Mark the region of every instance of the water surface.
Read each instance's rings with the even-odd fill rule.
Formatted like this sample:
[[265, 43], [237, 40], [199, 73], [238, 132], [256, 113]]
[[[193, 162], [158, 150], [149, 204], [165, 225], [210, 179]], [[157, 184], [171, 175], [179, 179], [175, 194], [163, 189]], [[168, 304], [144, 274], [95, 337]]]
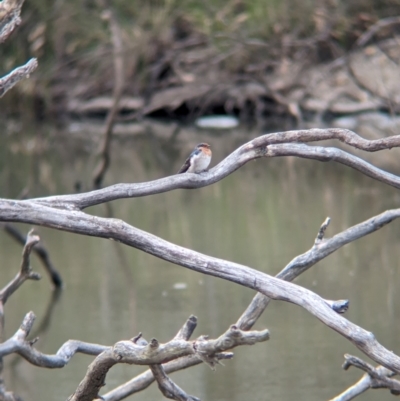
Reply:
[[[385, 210], [398, 207], [399, 192], [338, 164], [283, 158], [257, 160], [248, 164], [219, 183], [197, 190], [180, 190], [144, 198], [121, 200], [87, 209], [89, 213], [105, 216], [110, 214], [169, 241], [209, 255], [244, 264], [272, 275], [277, 274], [293, 257], [310, 249], [321, 224], [328, 215], [333, 220], [326, 234], [330, 236]], [[142, 332], [146, 339], [156, 338], [163, 342], [168, 341], [191, 314], [197, 315], [199, 323], [194, 335], [218, 336], [237, 320], [255, 294], [251, 290], [176, 266], [135, 249], [107, 240], [80, 236], [39, 227], [38, 231], [65, 283], [65, 289], [53, 306], [50, 320], [45, 322], [36, 347], [45, 353], [54, 353], [68, 338], [109, 345]], [[318, 400], [331, 398], [356, 381], [362, 374], [355, 369], [342, 371], [343, 353], [361, 354], [354, 346], [299, 307], [283, 302], [272, 302], [255, 327], [270, 329], [271, 340], [254, 346], [235, 348], [235, 358], [213, 372], [204, 365], [173, 374], [172, 378], [189, 393], [206, 400], [220, 401], [263, 400]], [[296, 282], [329, 299], [350, 299], [348, 319], [374, 333], [381, 344], [400, 354], [399, 326], [400, 304], [396, 288], [399, 281], [399, 223], [394, 222], [379, 231], [343, 248], [302, 275]], [[66, 133], [53, 127], [39, 126], [5, 131], [0, 137], [0, 197], [17, 197], [26, 186], [31, 197], [74, 192], [78, 182], [82, 190], [88, 190], [95, 162], [96, 133]], [[259, 133], [242, 129], [222, 134], [188, 129], [177, 130], [171, 125], [157, 125], [135, 135], [119, 135], [113, 143], [111, 168], [106, 177], [106, 185], [121, 182], [140, 182], [165, 176], [176, 171], [194, 145], [202, 141], [210, 142], [214, 151], [213, 165], [240, 145]], [[5, 379], [8, 390], [13, 390], [25, 400], [64, 400], [73, 392], [84, 375], [92, 357], [78, 354], [63, 369], [51, 370], [34, 367], [15, 356], [6, 357]], [[26, 313], [31, 310], [37, 315], [36, 329], [41, 326], [52, 300], [50, 285], [45, 275], [40, 282], [26, 282], [10, 299], [5, 308], [7, 338], [16, 331]], [[0, 231], [1, 285], [5, 285], [17, 272], [20, 262], [21, 247]], [[144, 368], [120, 365], [112, 369], [108, 376], [104, 393], [141, 372]], [[134, 397], [141, 400], [163, 400], [155, 385]], [[369, 391], [358, 399], [374, 400], [378, 392]], [[32, 262], [35, 271], [44, 272], [39, 262], [34, 256]], [[380, 399], [392, 399], [387, 391], [379, 390]], [[18, 225], [26, 233], [29, 226]]]

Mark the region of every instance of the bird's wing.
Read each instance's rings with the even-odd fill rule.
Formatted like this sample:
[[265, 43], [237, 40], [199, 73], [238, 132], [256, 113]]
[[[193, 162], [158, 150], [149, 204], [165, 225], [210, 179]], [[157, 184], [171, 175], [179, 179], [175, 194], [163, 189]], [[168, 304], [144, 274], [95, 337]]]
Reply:
[[190, 158], [192, 157], [188, 157], [182, 166], [177, 173], [178, 174], [184, 173], [189, 169], [190, 165]]
[[196, 150], [193, 150], [189, 157], [186, 160], [180, 169], [177, 173], [178, 174], [185, 173], [189, 168], [191, 164], [191, 161], [194, 156], [199, 154], [202, 151], [198, 149], [194, 149]]

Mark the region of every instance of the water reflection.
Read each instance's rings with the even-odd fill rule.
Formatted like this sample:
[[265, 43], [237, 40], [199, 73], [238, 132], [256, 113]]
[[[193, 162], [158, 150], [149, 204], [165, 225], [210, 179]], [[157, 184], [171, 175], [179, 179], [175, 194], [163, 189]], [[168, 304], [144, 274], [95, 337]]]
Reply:
[[[90, 209], [90, 213], [106, 216], [110, 214], [170, 241], [210, 255], [242, 263], [274, 275], [295, 256], [310, 248], [321, 224], [328, 215], [332, 218], [329, 236], [398, 204], [399, 196], [395, 190], [365, 177], [342, 166], [285, 158], [252, 161], [220, 183], [194, 191], [181, 190], [149, 197], [115, 201], [110, 206], [100, 205]], [[195, 334], [219, 335], [238, 318], [253, 296], [252, 291], [212, 277], [206, 277], [114, 242], [38, 228], [39, 233], [64, 279], [66, 287], [54, 308], [52, 318], [36, 346], [42, 351], [54, 354], [64, 341], [72, 339], [108, 344], [131, 337], [142, 331], [145, 338], [170, 339], [191, 313], [199, 317], [199, 326]], [[235, 349], [235, 358], [213, 372], [204, 365], [174, 374], [175, 380], [188, 392], [205, 400], [236, 401], [249, 399], [249, 392], [253, 400], [276, 399], [322, 400], [334, 396], [361, 376], [356, 370], [342, 371], [343, 353], [360, 354], [352, 345], [300, 308], [283, 302], [273, 302], [256, 326], [270, 328], [271, 341], [252, 347]], [[346, 246], [299, 278], [298, 283], [329, 299], [350, 298], [349, 319], [373, 332], [385, 346], [399, 353], [399, 300], [396, 293], [399, 271], [399, 224], [395, 222], [372, 235]], [[78, 180], [83, 190], [91, 188], [92, 171], [95, 165], [96, 132], [71, 130], [67, 134], [54, 127], [40, 126], [0, 136], [0, 197], [15, 197], [27, 186], [31, 196], [73, 192]], [[120, 133], [113, 144], [111, 170], [106, 174], [105, 184], [145, 181], [175, 173], [194, 144], [205, 141], [213, 146], [213, 165], [237, 147], [259, 133], [238, 131], [218, 134], [181, 128], [178, 132], [175, 125], [148, 125], [144, 131], [132, 136]], [[6, 360], [6, 382], [9, 390], [14, 390], [25, 399], [41, 400], [66, 399], [81, 380], [92, 357], [77, 355], [65, 368], [58, 370], [38, 369], [23, 361], [16, 364], [14, 356]], [[12, 335], [28, 311], [33, 310], [40, 320], [45, 318], [50, 296], [50, 285], [46, 277], [40, 282], [27, 282], [6, 304], [6, 336]], [[0, 253], [2, 257], [2, 286], [14, 276], [19, 266], [21, 247], [4, 234], [0, 233]], [[108, 377], [104, 393], [144, 369], [131, 366], [117, 366]], [[136, 397], [145, 400], [163, 399], [154, 386]], [[370, 391], [361, 399], [372, 400], [376, 393]], [[33, 258], [34, 270], [41, 271], [39, 260]], [[380, 398], [390, 397], [385, 391], [379, 391]], [[176, 283], [185, 283], [186, 288], [176, 288]]]

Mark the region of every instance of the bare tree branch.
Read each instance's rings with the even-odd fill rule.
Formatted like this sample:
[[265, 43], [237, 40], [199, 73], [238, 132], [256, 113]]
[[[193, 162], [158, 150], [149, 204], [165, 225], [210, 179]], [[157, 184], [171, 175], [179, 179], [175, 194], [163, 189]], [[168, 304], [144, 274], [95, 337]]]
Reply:
[[24, 0], [3, 0], [0, 4], [0, 43], [4, 42], [12, 32], [21, 22], [20, 14], [21, 10]]
[[[105, 401], [118, 401], [146, 388], [154, 381], [150, 369], [102, 396]], [[254, 299], [236, 324], [244, 330], [249, 330], [268, 305], [271, 299], [258, 292]], [[179, 358], [179, 364], [173, 361], [163, 365], [166, 373], [170, 373], [200, 364], [202, 360], [195, 360], [191, 357]], [[337, 302], [331, 301], [326, 301], [334, 310], [341, 313], [348, 308], [348, 301]], [[320, 244], [323, 240], [325, 232], [330, 222], [329, 216], [321, 226], [314, 244]], [[194, 320], [192, 324], [194, 330], [197, 320], [193, 315], [185, 324], [175, 338], [181, 335], [180, 334], [185, 332], [191, 319]], [[314, 254], [316, 245], [315, 246], [306, 254]], [[302, 269], [301, 271], [297, 271], [298, 275], [307, 269]], [[292, 268], [297, 267], [293, 264]], [[315, 261], [310, 267], [317, 262]], [[186, 339], [190, 337], [191, 333]]]
[[40, 275], [32, 271], [30, 264], [30, 254], [33, 247], [40, 241], [39, 237], [33, 234], [33, 229], [28, 234], [22, 255], [22, 260], [21, 264], [20, 271], [12, 281], [5, 287], [0, 291], [0, 302], [4, 305], [7, 301], [10, 295], [17, 290], [24, 281], [28, 279], [36, 280], [40, 280]]
[[90, 401], [99, 396], [99, 391], [104, 384], [106, 375], [110, 368], [118, 363], [123, 363], [141, 365], [145, 365], [162, 364], [181, 357], [189, 355], [195, 355], [203, 360], [207, 358], [215, 365], [219, 359], [216, 355], [229, 349], [242, 345], [252, 345], [258, 342], [262, 342], [269, 339], [269, 334], [268, 330], [245, 332], [238, 329], [232, 326], [225, 333], [215, 340], [209, 340], [203, 337], [200, 338], [194, 342], [175, 338], [165, 344], [161, 344], [154, 338], [148, 343], [128, 341], [120, 341], [97, 356], [95, 360], [91, 363], [85, 376], [74, 393], [69, 399], [71, 401]]
[[[399, 178], [383, 171], [356, 157], [334, 148], [313, 147], [290, 142], [323, 140], [335, 138], [352, 146], [369, 151], [381, 150], [387, 147], [400, 146], [400, 136], [369, 142], [348, 130], [310, 130], [266, 135], [249, 142], [238, 149], [207, 174], [187, 174], [169, 177], [148, 183], [136, 184], [121, 184], [88, 193], [18, 201], [0, 200], [0, 221], [15, 221], [46, 226], [76, 233], [116, 240], [171, 262], [202, 273], [222, 278], [253, 289], [272, 299], [288, 301], [303, 307], [327, 325], [344, 336], [375, 361], [395, 371], [400, 373], [400, 358], [386, 349], [376, 341], [373, 335], [340, 316], [331, 309], [335, 302], [325, 300], [308, 290], [241, 265], [211, 257], [177, 246], [127, 224], [121, 220], [88, 215], [80, 210], [88, 206], [126, 197], [142, 196], [178, 188], [194, 188], [211, 184], [223, 178], [250, 160], [261, 157], [271, 157], [291, 154], [321, 160], [336, 160], [395, 187], [399, 186]], [[394, 209], [378, 215], [327, 240], [323, 238], [328, 222], [323, 222], [312, 249], [308, 252], [295, 258], [281, 273], [287, 279], [293, 278], [343, 245], [379, 229], [400, 216], [400, 209]], [[112, 348], [114, 355], [109, 348], [93, 362], [94, 373], [103, 372], [100, 376], [96, 374], [91, 378], [90, 371], [74, 395], [82, 399], [79, 391], [83, 389], [97, 394], [109, 368], [118, 362], [137, 363], [131, 353], [129, 359], [123, 352], [131, 352], [126, 342], [119, 342]], [[218, 362], [209, 356], [209, 352], [201, 352], [205, 342], [199, 338], [194, 344], [196, 348], [196, 363], [201, 359], [213, 366]], [[240, 318], [237, 326], [232, 326], [232, 333], [251, 326], [255, 322], [254, 315], [249, 312], [245, 319]], [[148, 365], [164, 363], [171, 359], [166, 358], [144, 360], [141, 354], [141, 362]], [[154, 341], [148, 346], [163, 351], [163, 346]], [[96, 389], [88, 390], [93, 378], [98, 385]], [[193, 354], [184, 352], [169, 358]], [[180, 339], [175, 339], [164, 346], [169, 346]], [[146, 372], [142, 384], [149, 380]], [[163, 367], [168, 374], [169, 363]]]
[[25, 281], [29, 279], [34, 280], [38, 280], [41, 278], [39, 274], [32, 271], [30, 264], [30, 254], [33, 248], [39, 241], [39, 237], [33, 234], [33, 229], [28, 234], [22, 255], [22, 260], [20, 270], [13, 280], [8, 283], [0, 292], [0, 332], [2, 336], [4, 328], [4, 306], [8, 299]]
[[[149, 366], [154, 378], [157, 382], [160, 390], [165, 397], [168, 398], [180, 401], [200, 401], [199, 399], [193, 396], [188, 395], [177, 385], [168, 377], [164, 368], [161, 364], [154, 364]], [[189, 317], [189, 318], [178, 332], [174, 339], [179, 339], [188, 340], [193, 332], [197, 325], [197, 318], [193, 315]]]
[[33, 312], [29, 312], [25, 317], [20, 327], [13, 337], [0, 344], [0, 358], [13, 353], [17, 353], [33, 365], [48, 368], [61, 368], [66, 365], [75, 353], [82, 353], [90, 355], [98, 355], [105, 350], [111, 348], [103, 345], [93, 344], [75, 340], [69, 340], [61, 346], [55, 355], [50, 355], [44, 354], [36, 350], [32, 345], [38, 340], [28, 341], [27, 339], [35, 320], [35, 316]]
[[194, 331], [197, 326], [197, 317], [192, 315], [187, 319], [187, 320], [180, 330], [178, 332], [174, 338], [177, 339], [189, 340]]
[[384, 28], [391, 25], [399, 24], [400, 23], [400, 19], [399, 15], [394, 17], [390, 17], [382, 19], [378, 21], [367, 29], [357, 40], [355, 45], [361, 47], [366, 45], [373, 36], [383, 28]]
[[54, 196], [34, 199], [34, 201], [51, 206], [71, 210], [81, 210], [91, 206], [119, 199], [139, 197], [161, 193], [181, 188], [188, 189], [199, 188], [216, 183], [235, 171], [249, 161], [263, 157], [294, 156], [322, 161], [334, 161], [344, 164], [380, 181], [400, 189], [400, 178], [382, 170], [359, 158], [339, 149], [309, 146], [292, 142], [311, 142], [336, 139], [352, 147], [369, 152], [373, 152], [400, 146], [400, 135], [373, 140], [364, 139], [353, 132], [345, 129], [332, 128], [330, 129], [314, 129], [282, 132], [260, 136], [238, 148], [216, 166], [207, 172], [200, 174], [183, 174], [171, 176], [148, 182], [133, 184], [116, 184], [102, 189], [80, 194]]
[[389, 378], [395, 375], [395, 373], [381, 366], [376, 367], [376, 368], [357, 357], [346, 354], [345, 357], [345, 362], [342, 367], [346, 370], [351, 366], [354, 366], [366, 372], [362, 378], [355, 384], [344, 391], [344, 392], [329, 401], [348, 401], [356, 397], [371, 388], [373, 389], [380, 388], [386, 388], [390, 389], [391, 393], [395, 395], [400, 395], [400, 381]]
[[[343, 246], [375, 231], [390, 223], [395, 219], [399, 217], [400, 210], [394, 210], [388, 211], [347, 229], [329, 239], [323, 239], [321, 234], [324, 234], [330, 220], [328, 217], [321, 226], [314, 245], [310, 250], [303, 254], [295, 257], [276, 277], [288, 281], [292, 281], [305, 271]], [[240, 318], [236, 324], [243, 330], [251, 328], [266, 308], [270, 299], [259, 293], [254, 297], [252, 302]], [[348, 305], [345, 301], [341, 306], [339, 300], [339, 309], [330, 304], [333, 309], [341, 313], [347, 309]]]
[[[63, 284], [61, 276], [57, 270], [54, 266], [47, 250], [42, 244], [38, 243], [33, 248], [33, 252], [38, 256], [42, 263], [51, 280], [51, 281], [55, 288], [61, 288]], [[24, 245], [26, 241], [26, 238], [21, 232], [18, 228], [11, 224], [5, 223], [7, 224], [0, 224], [0, 227], [3, 227], [4, 231], [8, 233], [14, 239], [21, 244]]]
[[14, 86], [21, 80], [25, 78], [28, 78], [31, 73], [38, 67], [38, 63], [36, 58], [32, 58], [25, 64], [23, 66], [17, 67], [8, 74], [1, 78], [0, 79], [0, 98], [9, 90]]
[[[106, 401], [118, 401], [145, 389], [155, 381], [152, 371], [150, 369], [112, 390], [106, 394], [102, 395], [102, 398]], [[201, 364], [204, 358], [200, 358], [199, 355], [191, 355], [168, 362], [162, 365], [164, 372], [167, 374]], [[191, 316], [185, 323], [174, 338], [175, 339], [181, 339], [188, 340], [190, 337], [197, 324], [197, 319], [195, 316]], [[218, 352], [214, 354], [214, 365], [216, 360], [229, 359], [233, 358], [233, 353], [223, 352]]]
[[[46, 226], [80, 234], [113, 239], [142, 250], [162, 259], [198, 272], [228, 280], [255, 290], [273, 299], [287, 301], [303, 307], [329, 327], [341, 334], [355, 345], [362, 351], [378, 363], [396, 372], [400, 372], [400, 358], [389, 351], [377, 342], [373, 334], [350, 322], [337, 314], [328, 306], [327, 302], [316, 294], [306, 289], [239, 264], [211, 257], [176, 245], [131, 226], [121, 220], [102, 218], [74, 210], [64, 210], [45, 206], [34, 201], [16, 201], [0, 200], [0, 221], [16, 221]], [[370, 227], [369, 232], [374, 231], [396, 218], [400, 216], [400, 209], [395, 209], [383, 213], [368, 221]], [[360, 238], [358, 232], [354, 237]], [[154, 361], [150, 363], [159, 363]]]

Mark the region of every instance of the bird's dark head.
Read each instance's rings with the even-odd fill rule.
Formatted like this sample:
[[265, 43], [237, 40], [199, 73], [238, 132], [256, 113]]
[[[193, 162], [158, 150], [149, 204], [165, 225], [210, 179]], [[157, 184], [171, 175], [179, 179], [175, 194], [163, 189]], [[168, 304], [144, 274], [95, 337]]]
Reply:
[[196, 148], [201, 149], [203, 148], [210, 149], [210, 145], [206, 143], [201, 143], [197, 145]]

